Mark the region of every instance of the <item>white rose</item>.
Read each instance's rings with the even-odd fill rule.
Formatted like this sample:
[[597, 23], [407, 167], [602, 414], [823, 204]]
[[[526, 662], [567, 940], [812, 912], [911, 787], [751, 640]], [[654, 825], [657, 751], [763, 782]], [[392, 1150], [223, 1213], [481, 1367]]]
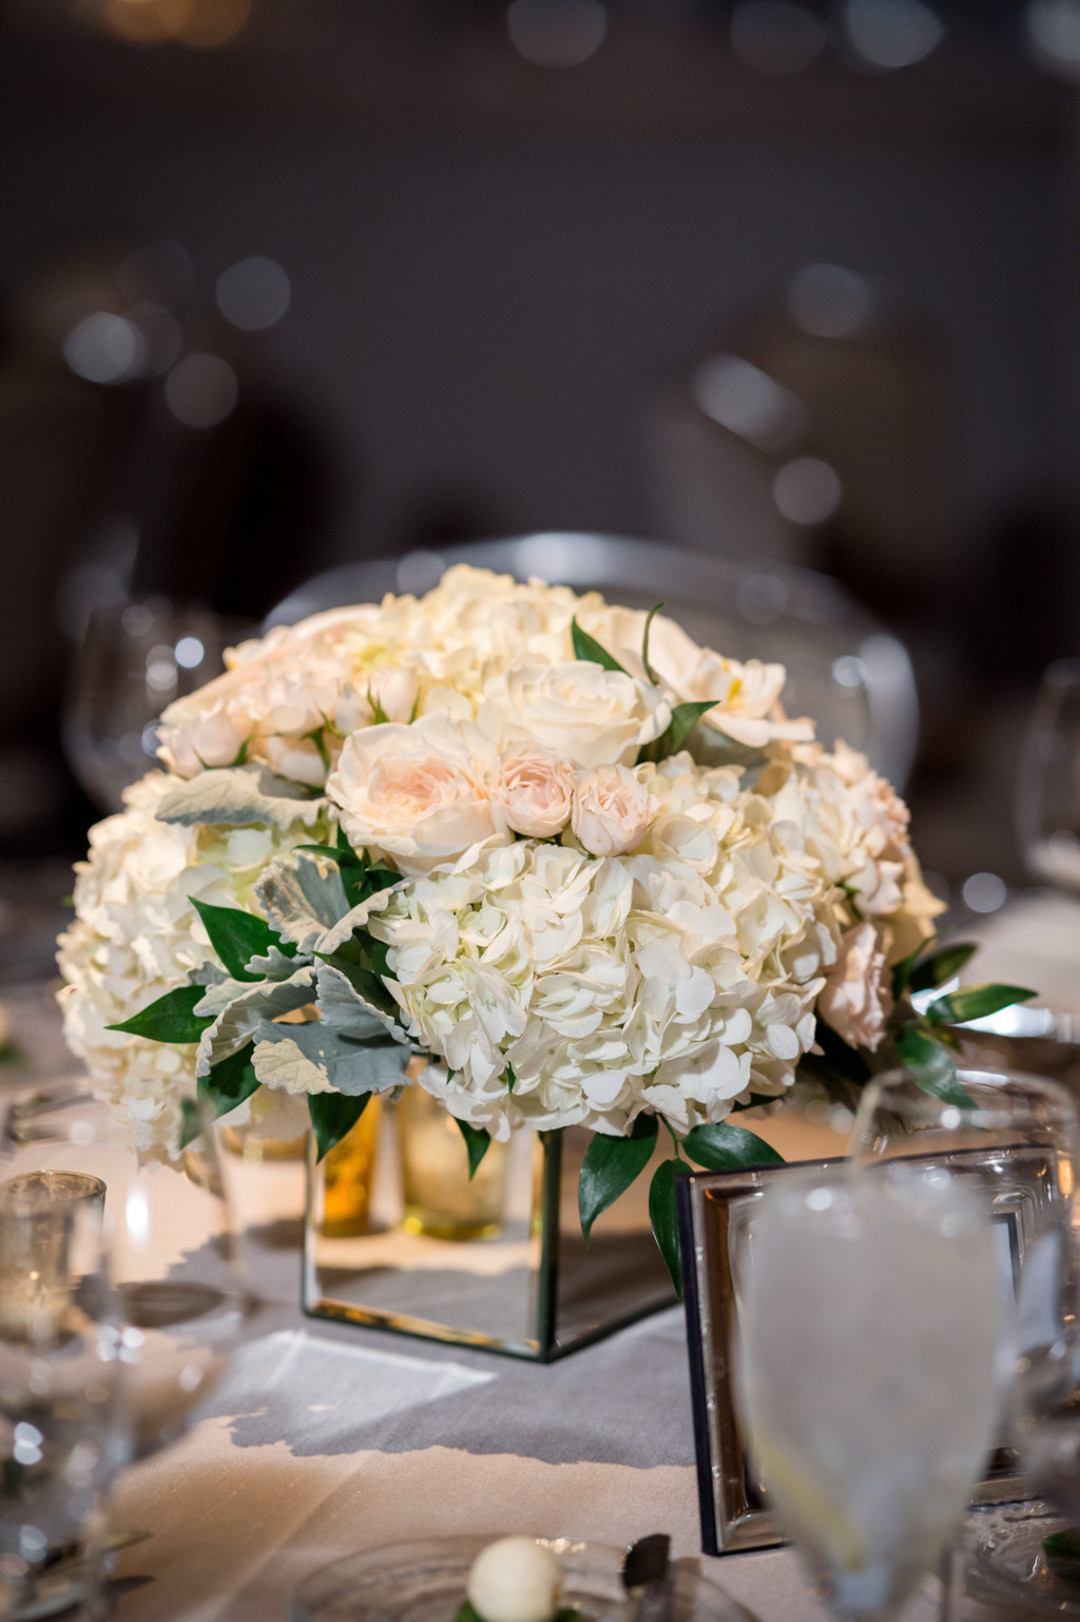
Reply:
[[493, 792], [496, 800], [502, 805], [509, 828], [523, 835], [543, 840], [559, 833], [570, 819], [574, 775], [564, 759], [551, 751], [537, 748], [522, 748], [502, 757]]
[[327, 782], [327, 795], [340, 807], [342, 824], [353, 845], [392, 858], [403, 873], [421, 873], [498, 834], [506, 836], [504, 811], [490, 796], [491, 748], [485, 734], [472, 723], [455, 723], [435, 713], [407, 726], [389, 722], [351, 733]]
[[630, 770], [623, 766], [602, 766], [574, 775], [574, 800], [571, 820], [573, 831], [582, 846], [593, 854], [602, 857], [621, 855], [634, 850], [642, 841], [648, 831], [651, 807], [650, 797], [645, 787]]
[[703, 717], [705, 724], [748, 747], [759, 748], [774, 740], [807, 741], [814, 737], [813, 723], [806, 719], [788, 720], [780, 707], [780, 697], [787, 675], [783, 665], [752, 660], [744, 664], [697, 645], [676, 622], [657, 614], [650, 630], [649, 661], [661, 681], [682, 702], [717, 701]]
[[658, 690], [621, 672], [609, 671], [591, 661], [572, 661], [547, 665], [525, 664], [487, 680], [479, 721], [505, 744], [532, 743], [557, 751], [576, 766], [583, 768], [617, 763], [632, 764], [640, 747], [658, 737], [670, 723], [670, 706]]
[[204, 716], [178, 725], [163, 727], [157, 754], [169, 768], [185, 778], [191, 778], [207, 767], [227, 767], [233, 765], [241, 755], [255, 725], [247, 710], [227, 704], [216, 708]]
[[819, 1013], [845, 1042], [874, 1051], [881, 1042], [893, 1000], [887, 982], [885, 951], [873, 923], [864, 922], [847, 931], [842, 940], [837, 961], [829, 970], [818, 1003]]

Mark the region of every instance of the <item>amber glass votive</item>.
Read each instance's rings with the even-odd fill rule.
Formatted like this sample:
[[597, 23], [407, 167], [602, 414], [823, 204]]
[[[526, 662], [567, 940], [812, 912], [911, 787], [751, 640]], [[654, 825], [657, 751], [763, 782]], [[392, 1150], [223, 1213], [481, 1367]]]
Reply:
[[406, 1087], [397, 1105], [403, 1192], [403, 1226], [407, 1231], [455, 1241], [498, 1237], [504, 1220], [508, 1159], [507, 1145], [492, 1141], [474, 1176], [470, 1179], [466, 1146], [457, 1123], [438, 1100], [414, 1083]]
[[328, 1152], [322, 1163], [322, 1209], [320, 1227], [324, 1235], [337, 1238], [361, 1236], [369, 1231], [372, 1188], [381, 1101], [379, 1097], [373, 1095], [356, 1124], [342, 1140]]

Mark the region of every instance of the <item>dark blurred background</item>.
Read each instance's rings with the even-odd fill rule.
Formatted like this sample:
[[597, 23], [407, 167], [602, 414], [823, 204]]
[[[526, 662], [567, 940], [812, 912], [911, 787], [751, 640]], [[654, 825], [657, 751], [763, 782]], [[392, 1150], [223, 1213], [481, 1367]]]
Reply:
[[[135, 0], [7, 0], [0, 39], [0, 545], [0, 887], [10, 921], [57, 877], [121, 782], [149, 764], [154, 703], [211, 674], [219, 643], [252, 627], [300, 582], [332, 566], [528, 531], [583, 530], [638, 536], [767, 569], [822, 569], [911, 651], [920, 695], [919, 752], [909, 784], [919, 845], [940, 889], [987, 912], [1028, 877], [1011, 814], [1018, 758], [1043, 668], [1080, 650], [1080, 0]], [[146, 729], [115, 722], [103, 768], [100, 731], [121, 642], [150, 686]]]

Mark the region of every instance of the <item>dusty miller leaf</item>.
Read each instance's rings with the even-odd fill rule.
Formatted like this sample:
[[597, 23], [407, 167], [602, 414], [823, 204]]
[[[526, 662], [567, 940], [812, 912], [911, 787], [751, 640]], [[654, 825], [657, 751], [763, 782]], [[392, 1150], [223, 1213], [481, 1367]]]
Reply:
[[219, 823], [231, 826], [258, 824], [276, 826], [286, 832], [298, 819], [312, 827], [326, 812], [326, 801], [322, 798], [311, 798], [303, 788], [275, 775], [264, 765], [247, 765], [205, 770], [170, 791], [159, 804], [156, 814], [158, 820], [188, 826], [200, 823]]

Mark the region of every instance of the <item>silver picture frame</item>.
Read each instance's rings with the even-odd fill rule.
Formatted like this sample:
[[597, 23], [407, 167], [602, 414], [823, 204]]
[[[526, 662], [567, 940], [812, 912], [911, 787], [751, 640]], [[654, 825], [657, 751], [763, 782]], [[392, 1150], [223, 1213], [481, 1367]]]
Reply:
[[[837, 1167], [843, 1161], [830, 1159], [751, 1170], [695, 1173], [678, 1181], [679, 1220], [703, 1553], [714, 1555], [773, 1547], [786, 1541], [755, 1478], [735, 1402], [732, 1347], [738, 1331], [739, 1265], [752, 1208], [770, 1183], [796, 1170]], [[993, 1215], [999, 1225], [1003, 1265], [1017, 1291], [1025, 1256], [1035, 1233], [1037, 1211], [1056, 1185], [1056, 1168], [1046, 1151], [996, 1149], [960, 1150], [938, 1160], [991, 1179]], [[978, 1507], [1025, 1499], [1031, 1496], [1012, 1449], [999, 1445], [971, 1502]]]

